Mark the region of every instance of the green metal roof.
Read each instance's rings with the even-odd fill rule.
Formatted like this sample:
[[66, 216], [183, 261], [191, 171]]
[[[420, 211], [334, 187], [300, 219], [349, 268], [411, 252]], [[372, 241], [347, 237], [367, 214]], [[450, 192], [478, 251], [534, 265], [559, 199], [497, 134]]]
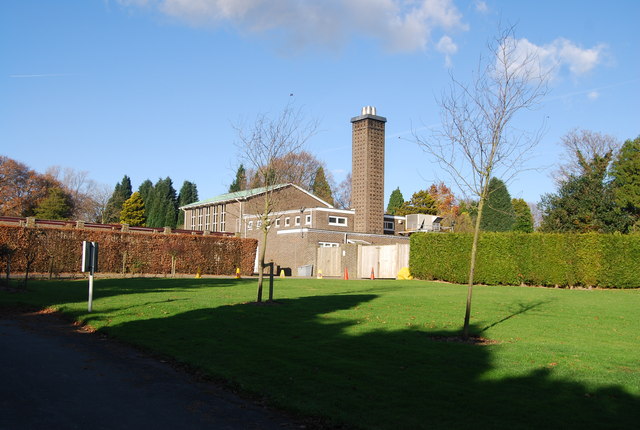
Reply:
[[[267, 191], [267, 187], [260, 187], [252, 189], [229, 193], [219, 195], [212, 198], [196, 202], [186, 205], [180, 207], [181, 209], [184, 208], [197, 207], [203, 205], [211, 204], [220, 203], [228, 201], [243, 200], [247, 198], [251, 197], [255, 195], [261, 194]], [[271, 191], [272, 190], [278, 189], [291, 184], [280, 184], [271, 187]]]

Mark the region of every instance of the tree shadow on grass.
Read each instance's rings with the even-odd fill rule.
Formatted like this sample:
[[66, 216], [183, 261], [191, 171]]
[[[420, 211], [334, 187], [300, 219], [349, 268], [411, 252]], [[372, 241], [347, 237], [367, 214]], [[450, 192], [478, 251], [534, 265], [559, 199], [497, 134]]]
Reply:
[[[124, 323], [102, 329], [107, 333], [173, 357], [254, 394], [263, 395], [274, 404], [314, 416], [324, 416], [330, 425], [344, 423], [354, 427], [387, 429], [412, 428], [636, 428], [640, 415], [640, 399], [615, 386], [593, 390], [578, 382], [558, 379], [550, 368], [541, 368], [524, 376], [488, 379], [484, 376], [492, 369], [493, 351], [501, 346], [486, 346], [434, 341], [432, 337], [457, 336], [458, 332], [406, 330], [394, 331], [386, 330], [384, 324], [366, 320], [356, 309], [358, 305], [373, 300], [376, 294], [318, 296], [280, 300], [281, 306], [256, 306], [244, 304], [185, 312], [171, 317]], [[481, 328], [473, 326], [472, 331], [478, 333]]]
[[486, 326], [479, 330], [481, 333], [498, 325], [514, 317], [528, 312], [534, 309], [551, 302], [551, 300], [546, 300], [542, 301], [535, 301], [524, 303], [517, 303], [515, 309], [512, 309], [510, 314]]
[[[113, 278], [103, 279], [95, 278], [94, 283], [94, 300], [115, 296], [124, 296], [128, 294], [151, 293], [176, 293], [204, 288], [228, 288], [247, 283], [256, 282], [249, 279], [217, 278], [190, 279], [186, 278]], [[30, 291], [35, 293], [38, 301], [37, 305], [46, 307], [60, 303], [79, 302], [86, 301], [88, 297], [88, 280], [63, 281], [59, 280], [39, 280], [30, 282], [30, 290], [24, 293], [28, 295]], [[30, 297], [18, 298], [27, 303]]]

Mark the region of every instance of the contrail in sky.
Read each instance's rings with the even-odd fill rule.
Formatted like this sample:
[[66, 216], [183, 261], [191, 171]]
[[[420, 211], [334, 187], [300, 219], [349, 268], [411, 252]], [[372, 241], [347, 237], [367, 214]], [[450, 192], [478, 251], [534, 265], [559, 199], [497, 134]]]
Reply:
[[37, 78], [52, 77], [73, 76], [72, 74], [12, 74], [14, 75], [9, 75], [9, 78]]

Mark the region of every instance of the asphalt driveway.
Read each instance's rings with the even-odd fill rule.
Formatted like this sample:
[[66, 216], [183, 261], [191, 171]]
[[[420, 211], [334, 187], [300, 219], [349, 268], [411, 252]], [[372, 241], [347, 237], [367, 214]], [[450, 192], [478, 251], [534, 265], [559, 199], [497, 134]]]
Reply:
[[134, 349], [93, 333], [77, 328], [55, 315], [29, 312], [4, 311], [0, 309], [0, 429], [165, 429], [277, 429], [306, 427], [286, 416], [250, 400], [244, 399], [227, 390]]

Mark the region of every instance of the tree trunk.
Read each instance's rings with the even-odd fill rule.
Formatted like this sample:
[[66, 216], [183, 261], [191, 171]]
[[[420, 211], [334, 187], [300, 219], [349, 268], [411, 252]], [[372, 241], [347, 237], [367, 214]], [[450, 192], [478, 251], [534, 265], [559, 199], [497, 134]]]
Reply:
[[26, 291], [27, 287], [27, 286], [29, 274], [31, 264], [28, 260], [25, 269], [24, 290], [25, 289]]
[[176, 259], [176, 256], [174, 255], [172, 255], [171, 258], [171, 273], [172, 277], [175, 277]]
[[51, 280], [53, 276], [54, 264], [54, 258], [52, 255], [50, 258], [49, 266], [49, 270], [48, 279]]
[[7, 256], [6, 276], [7, 287], [9, 284], [10, 280], [11, 262], [12, 256], [10, 252]]
[[262, 302], [263, 282], [263, 276], [264, 278], [263, 272], [265, 265], [266, 246], [268, 230], [263, 226], [263, 240], [260, 246], [259, 268], [258, 279], [257, 302]]
[[486, 195], [486, 190], [489, 184], [485, 184], [482, 193], [478, 207], [478, 212], [475, 226], [471, 252], [469, 271], [467, 299], [463, 331], [463, 339], [468, 339], [469, 335], [469, 331], [471, 307], [473, 289], [473, 285], [477, 252], [477, 248], [480, 232], [480, 225], [483, 212]]

